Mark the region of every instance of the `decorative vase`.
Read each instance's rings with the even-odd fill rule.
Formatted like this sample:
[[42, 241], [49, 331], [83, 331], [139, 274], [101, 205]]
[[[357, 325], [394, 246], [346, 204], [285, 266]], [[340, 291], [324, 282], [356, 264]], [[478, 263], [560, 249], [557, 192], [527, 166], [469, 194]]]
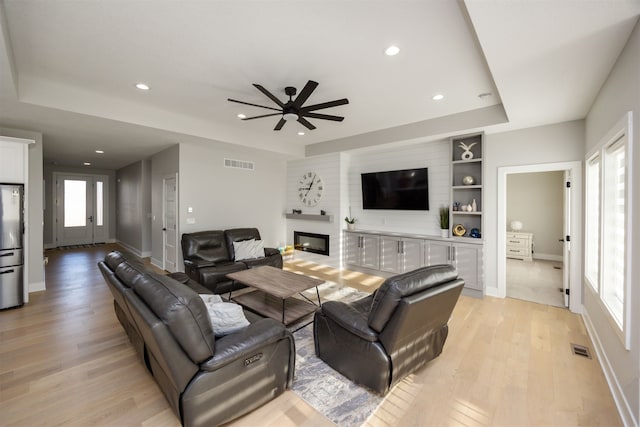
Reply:
[[447, 229], [440, 229], [441, 237], [444, 238], [449, 238], [449, 230]]
[[474, 185], [475, 183], [475, 179], [471, 176], [464, 176], [462, 179], [463, 186], [464, 185]]
[[476, 199], [473, 199], [471, 206], [472, 207], [471, 211], [474, 212], [478, 211], [477, 210], [477, 208]]
[[355, 223], [347, 223], [347, 230], [351, 231], [355, 230]]

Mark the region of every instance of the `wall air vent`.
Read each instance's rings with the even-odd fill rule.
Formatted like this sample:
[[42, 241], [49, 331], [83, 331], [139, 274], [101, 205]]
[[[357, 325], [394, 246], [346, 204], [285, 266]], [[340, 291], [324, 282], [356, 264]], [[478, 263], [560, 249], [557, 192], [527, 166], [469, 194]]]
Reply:
[[254, 170], [255, 166], [254, 162], [248, 161], [229, 159], [224, 158], [224, 166], [228, 168], [233, 168], [250, 170]]

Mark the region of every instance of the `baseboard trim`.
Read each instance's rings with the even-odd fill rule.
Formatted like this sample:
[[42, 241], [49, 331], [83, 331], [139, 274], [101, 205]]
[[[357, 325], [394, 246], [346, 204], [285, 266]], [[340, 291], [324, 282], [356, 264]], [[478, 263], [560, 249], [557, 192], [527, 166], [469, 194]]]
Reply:
[[539, 253], [534, 253], [533, 255], [533, 259], [540, 260], [544, 260], [561, 262], [563, 261], [563, 257], [558, 255], [547, 254]]
[[638, 423], [634, 417], [628, 402], [625, 397], [621, 387], [614, 373], [608, 358], [603, 348], [600, 340], [586, 309], [583, 304], [581, 314], [588, 334], [591, 339], [601, 367], [619, 413], [624, 425], [638, 427]]
[[29, 293], [38, 292], [46, 290], [46, 284], [43, 280], [42, 282], [33, 282], [28, 284]]
[[114, 242], [116, 243], [135, 255], [140, 258], [144, 258], [143, 253], [138, 249], [133, 247], [128, 244], [118, 240], [118, 241]]
[[55, 243], [45, 243], [43, 246], [45, 250], [51, 249], [55, 249], [57, 247]]
[[151, 266], [152, 265], [160, 269], [163, 269], [162, 264], [162, 260], [158, 260], [152, 257], [150, 259]]

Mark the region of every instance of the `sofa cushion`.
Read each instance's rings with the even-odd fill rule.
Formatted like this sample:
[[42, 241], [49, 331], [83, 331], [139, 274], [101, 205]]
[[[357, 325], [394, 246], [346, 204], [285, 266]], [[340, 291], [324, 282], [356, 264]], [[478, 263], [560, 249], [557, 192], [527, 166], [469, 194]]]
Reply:
[[185, 259], [199, 259], [211, 262], [227, 261], [231, 259], [226, 244], [223, 230], [212, 230], [192, 233], [183, 234], [181, 242], [183, 251], [183, 255]]
[[147, 270], [142, 262], [135, 260], [122, 262], [116, 267], [115, 272], [116, 277], [122, 282], [122, 284], [130, 288], [134, 286], [135, 281], [139, 279], [143, 275], [147, 272]]
[[239, 228], [235, 229], [224, 230], [224, 234], [229, 255], [229, 259], [231, 260], [235, 259], [235, 255], [233, 242], [237, 242], [249, 240], [253, 239], [256, 240], [261, 240], [260, 234], [257, 228]]
[[234, 251], [235, 257], [235, 261], [249, 260], [250, 259], [264, 258], [265, 254], [263, 241], [261, 240], [250, 239], [245, 241], [233, 242]]
[[198, 294], [188, 287], [168, 277], [149, 272], [136, 280], [133, 288], [135, 293], [141, 298], [150, 309], [170, 330], [174, 338], [180, 345], [185, 353], [187, 353], [194, 363], [200, 363], [213, 355], [215, 339], [205, 304]]

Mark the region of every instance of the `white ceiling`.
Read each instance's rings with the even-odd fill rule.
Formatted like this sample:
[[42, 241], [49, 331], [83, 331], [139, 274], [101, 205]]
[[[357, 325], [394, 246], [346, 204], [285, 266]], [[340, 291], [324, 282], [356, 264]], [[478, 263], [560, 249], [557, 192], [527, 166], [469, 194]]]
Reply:
[[[89, 160], [97, 168], [119, 168], [183, 140], [218, 141], [271, 150], [290, 156], [304, 156], [305, 146], [348, 147], [350, 139], [387, 144], [422, 123], [436, 124], [453, 115], [478, 116], [471, 127], [501, 125], [492, 129], [512, 129], [584, 118], [640, 15], [640, 0], [549, 0], [527, 1], [495, 0], [425, 0], [421, 1], [373, 0], [298, 0], [126, 1], [0, 0], [0, 125], [43, 132], [45, 160], [75, 166]], [[228, 97], [272, 107], [273, 103], [251, 85], [257, 82], [285, 101], [284, 86], [302, 88], [309, 78], [320, 83], [306, 105], [347, 97], [351, 103], [318, 112], [345, 116], [343, 123], [309, 119], [318, 129], [309, 132], [297, 123], [287, 123], [281, 132], [272, 131], [279, 117], [242, 121], [235, 117], [240, 111], [252, 117], [270, 111], [227, 102]], [[483, 119], [481, 113], [491, 106], [504, 108], [509, 120]], [[384, 56], [384, 48], [396, 43], [402, 50], [396, 57]], [[133, 88], [141, 80], [153, 88], [146, 93]], [[465, 123], [460, 123], [446, 132], [465, 131]], [[446, 99], [436, 102], [431, 99], [438, 92]], [[479, 99], [482, 92], [492, 92], [491, 98]], [[95, 155], [94, 149], [105, 149], [105, 155]]]

